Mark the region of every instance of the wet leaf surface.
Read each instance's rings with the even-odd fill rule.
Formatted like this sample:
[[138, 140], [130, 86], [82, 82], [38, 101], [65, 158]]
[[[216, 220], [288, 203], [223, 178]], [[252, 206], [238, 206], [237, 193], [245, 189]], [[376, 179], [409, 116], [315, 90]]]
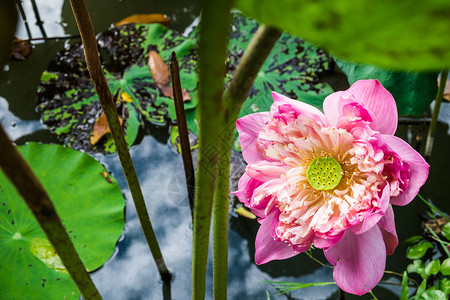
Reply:
[[[87, 154], [57, 145], [29, 144], [17, 147], [41, 182], [48, 193], [80, 257], [88, 271], [97, 270], [112, 255], [118, 239], [121, 235], [124, 227], [124, 213], [125, 201], [116, 180], [107, 173], [101, 164]], [[0, 170], [0, 262], [0, 299], [35, 299], [37, 294], [40, 299], [79, 299], [80, 295], [75, 285], [54, 249], [16, 189]]]

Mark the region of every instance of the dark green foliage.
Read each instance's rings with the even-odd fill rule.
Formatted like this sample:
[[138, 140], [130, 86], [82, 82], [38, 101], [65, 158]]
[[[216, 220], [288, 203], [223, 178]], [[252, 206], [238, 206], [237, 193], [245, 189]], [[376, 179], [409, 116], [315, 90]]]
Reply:
[[438, 74], [433, 72], [427, 73], [392, 71], [371, 65], [359, 64], [336, 59], [337, 64], [347, 76], [350, 85], [358, 80], [365, 79], [378, 79], [383, 86], [392, 94], [396, 102], [399, 115], [414, 115], [419, 116], [423, 114], [435, 97], [437, 92], [437, 80]]

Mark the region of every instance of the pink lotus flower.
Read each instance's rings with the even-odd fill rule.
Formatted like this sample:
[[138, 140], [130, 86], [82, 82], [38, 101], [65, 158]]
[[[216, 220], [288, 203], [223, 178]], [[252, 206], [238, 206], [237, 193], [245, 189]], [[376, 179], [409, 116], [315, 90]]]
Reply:
[[413, 199], [427, 179], [429, 166], [422, 157], [405, 142], [394, 136], [397, 124], [397, 109], [392, 95], [376, 80], [360, 80], [347, 90], [331, 94], [323, 101], [324, 114], [316, 108], [274, 92], [272, 94], [274, 101], [270, 112], [255, 113], [239, 119], [237, 123], [243, 155], [248, 164], [235, 195], [258, 216], [261, 225], [257, 234], [255, 260], [257, 264], [288, 258], [310, 249], [311, 245], [323, 249], [327, 260], [335, 266], [333, 276], [338, 286], [346, 292], [361, 295], [374, 288], [383, 276], [387, 254], [392, 254], [398, 243], [392, 205], [406, 205]]

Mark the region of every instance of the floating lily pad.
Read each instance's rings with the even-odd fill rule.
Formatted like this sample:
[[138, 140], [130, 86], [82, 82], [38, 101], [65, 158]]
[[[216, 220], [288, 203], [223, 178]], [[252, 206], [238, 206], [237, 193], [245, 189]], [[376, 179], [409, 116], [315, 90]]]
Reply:
[[[30, 143], [18, 148], [46, 189], [75, 247], [88, 271], [97, 270], [111, 256], [124, 227], [124, 198], [117, 183], [96, 160], [86, 154], [57, 145], [46, 145]], [[75, 284], [32, 214], [19, 194], [0, 170], [0, 260], [2, 264], [0, 268], [0, 298], [17, 299], [35, 299], [37, 294], [41, 299], [79, 299], [80, 295]]]
[[[128, 24], [109, 30], [98, 37], [100, 55], [105, 73], [113, 98], [117, 100], [116, 104], [119, 115], [124, 121], [123, 127], [128, 144], [132, 145], [136, 138], [140, 124], [139, 118], [144, 119], [156, 124], [164, 124], [168, 121], [172, 122], [175, 118], [175, 113], [173, 100], [162, 93], [155, 83], [147, 64], [149, 51], [157, 51], [164, 61], [168, 64], [172, 50], [176, 52], [179, 60], [181, 81], [183, 88], [187, 90], [192, 100], [185, 101], [185, 109], [188, 113], [188, 126], [191, 131], [198, 133], [197, 125], [194, 120], [197, 103], [197, 69], [196, 64], [197, 52], [195, 43], [176, 32], [168, 29], [159, 24]], [[113, 152], [114, 148], [111, 137], [107, 135], [98, 144], [90, 145], [89, 138], [94, 124], [101, 114], [99, 101], [92, 84], [84, 61], [82, 45], [76, 44], [57, 54], [41, 77], [41, 84], [38, 90], [38, 110], [42, 115], [43, 122], [67, 145], [76, 149], [81, 149], [92, 152]]]

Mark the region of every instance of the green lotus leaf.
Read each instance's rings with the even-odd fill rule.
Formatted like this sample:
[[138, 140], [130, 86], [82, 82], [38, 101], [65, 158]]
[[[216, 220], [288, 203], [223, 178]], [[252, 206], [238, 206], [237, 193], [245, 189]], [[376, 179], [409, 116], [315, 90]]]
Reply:
[[[172, 123], [176, 118], [173, 100], [162, 93], [155, 83], [147, 64], [149, 51], [157, 51], [166, 63], [169, 63], [171, 52], [176, 51], [179, 61], [182, 87], [188, 91], [191, 100], [185, 102], [188, 126], [191, 131], [198, 133], [197, 124], [194, 120], [197, 103], [197, 71], [196, 62], [197, 52], [195, 42], [159, 24], [128, 24], [107, 31], [98, 37], [100, 56], [111, 93], [115, 99], [118, 113], [124, 120], [124, 133], [129, 146], [133, 144], [137, 136], [140, 120], [144, 119], [156, 124], [165, 124], [169, 119]], [[49, 68], [42, 74], [40, 87], [38, 89], [38, 110], [41, 114], [43, 122], [68, 146], [92, 152], [114, 152], [114, 145], [109, 134], [94, 146], [88, 141], [95, 122], [101, 114], [99, 101], [89, 76], [84, 59], [81, 44], [75, 44], [55, 56], [50, 63]]]
[[392, 94], [397, 104], [397, 108], [399, 115], [414, 115], [419, 116], [423, 114], [429, 106], [432, 101], [435, 97], [437, 92], [437, 73], [424, 73], [410, 72], [392, 71], [371, 65], [363, 64], [358, 64], [338, 59], [336, 59], [336, 63], [347, 76], [350, 85], [361, 79], [378, 79], [383, 86]]
[[[121, 235], [124, 227], [124, 198], [117, 183], [96, 160], [84, 153], [57, 145], [46, 145], [35, 143], [17, 147], [41, 182], [48, 193], [80, 257], [88, 271], [96, 270], [106, 262], [113, 252], [118, 239]], [[73, 281], [34, 217], [19, 194], [0, 170], [0, 262], [0, 299], [35, 299], [38, 294], [41, 299], [79, 299], [80, 295]]]
[[[307, 42], [287, 33], [283, 33], [261, 68], [250, 91], [247, 99], [244, 103], [239, 115], [241, 117], [252, 113], [269, 110], [273, 102], [271, 91], [275, 91], [292, 98], [297, 99], [318, 107], [322, 106], [323, 99], [334, 91], [329, 85], [319, 81], [319, 75], [328, 70], [328, 59], [325, 53]], [[227, 79], [230, 80], [243, 54], [259, 25], [256, 21], [234, 12], [232, 22], [232, 26], [228, 48], [229, 59], [227, 63], [228, 70]], [[236, 131], [233, 146], [234, 150], [240, 150], [238, 138]]]
[[395, 70], [439, 70], [450, 65], [450, 52], [448, 34], [450, 27], [450, 2], [446, 0], [414, 1], [393, 1], [389, 0], [371, 1], [359, 1], [347, 0], [333, 1], [329, 0], [309, 1], [286, 0], [282, 1], [260, 0], [237, 0], [234, 5], [243, 12], [267, 25], [274, 26], [296, 35], [300, 36], [320, 47], [327, 49], [335, 55], [344, 59], [362, 63], [372, 64]]
[[431, 249], [435, 246], [428, 241], [423, 240], [418, 243], [408, 248], [407, 255], [408, 258], [411, 259], [418, 259], [423, 257], [426, 253], [428, 249]]

